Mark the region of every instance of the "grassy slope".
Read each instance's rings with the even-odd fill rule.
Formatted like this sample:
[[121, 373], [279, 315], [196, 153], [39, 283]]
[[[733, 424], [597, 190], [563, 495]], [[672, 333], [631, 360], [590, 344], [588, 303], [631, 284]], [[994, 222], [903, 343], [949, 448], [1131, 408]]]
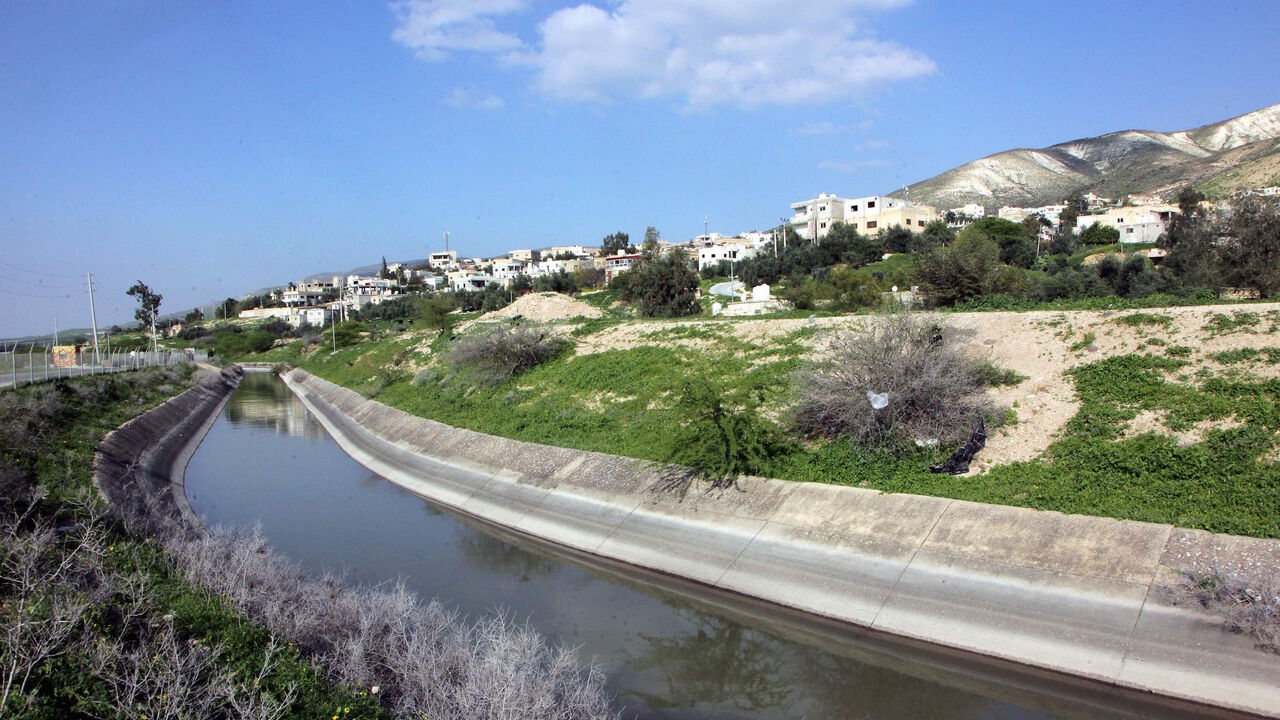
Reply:
[[[958, 478], [929, 474], [927, 453], [896, 459], [858, 451], [843, 442], [793, 444], [769, 463], [763, 474], [790, 480], [822, 482], [1147, 521], [1261, 537], [1280, 537], [1280, 464], [1259, 459], [1274, 450], [1274, 433], [1280, 430], [1280, 383], [1233, 372], [1224, 377], [1199, 377], [1180, 355], [1184, 349], [1152, 346], [1151, 353], [1108, 358], [1080, 368], [1072, 374], [1083, 407], [1042, 459], [993, 468], [988, 474]], [[638, 347], [562, 357], [494, 387], [477, 386], [451, 371], [426, 348], [430, 336], [415, 334], [330, 352], [313, 350], [299, 365], [319, 375], [414, 414], [479, 431], [529, 441], [658, 460], [668, 457], [681, 416], [673, 401], [687, 379], [707, 378], [731, 395], [756, 388], [765, 390], [764, 414], [784, 428], [795, 390], [793, 377], [808, 351], [801, 341], [816, 331], [808, 327], [764, 347], [749, 345], [728, 332], [725, 325], [671, 323]], [[1241, 426], [1206, 432], [1202, 441], [1184, 447], [1167, 435], [1122, 436], [1128, 421], [1143, 410], [1160, 412], [1172, 430], [1234, 416]], [[1236, 358], [1242, 368], [1280, 358], [1278, 351]], [[605, 319], [576, 326], [579, 337], [619, 324]], [[409, 367], [429, 368], [413, 383]], [[431, 344], [437, 352], [447, 345], [439, 338]]]

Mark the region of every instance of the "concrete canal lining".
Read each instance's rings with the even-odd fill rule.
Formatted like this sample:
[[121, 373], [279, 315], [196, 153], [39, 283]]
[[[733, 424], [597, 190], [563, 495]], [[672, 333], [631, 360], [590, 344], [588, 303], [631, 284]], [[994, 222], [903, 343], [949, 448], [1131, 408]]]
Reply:
[[520, 442], [456, 428], [403, 413], [295, 369], [283, 378], [346, 452], [366, 467], [415, 493], [456, 511], [557, 545], [877, 631], [1127, 688], [1264, 716], [1280, 717], [1280, 657], [1256, 649], [1249, 637], [1224, 632], [1219, 619], [1173, 604], [1168, 590], [1191, 558], [1215, 557], [1225, 565], [1248, 562], [1270, 573], [1280, 561], [1280, 542], [1209, 534], [1170, 526], [823, 485], [745, 477], [739, 490], [711, 493], [695, 489], [682, 498], [660, 490], [662, 480], [652, 464], [627, 458]]
[[201, 377], [194, 387], [126, 423], [107, 435], [96, 450], [93, 463], [93, 483], [108, 502], [124, 512], [138, 518], [160, 514], [193, 529], [202, 527], [190, 507], [183, 485], [186, 466], [244, 374], [237, 365], [220, 371], [212, 366], [200, 366]]

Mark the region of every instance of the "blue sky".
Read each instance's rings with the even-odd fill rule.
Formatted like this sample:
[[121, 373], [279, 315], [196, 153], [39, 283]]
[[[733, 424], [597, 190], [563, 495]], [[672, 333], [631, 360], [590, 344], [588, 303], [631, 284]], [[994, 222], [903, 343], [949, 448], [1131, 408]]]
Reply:
[[672, 241], [700, 234], [706, 212], [712, 230], [729, 233], [774, 225], [793, 201], [822, 192], [858, 195], [886, 192], [990, 153], [1130, 128], [1177, 131], [1280, 103], [1274, 68], [1280, 67], [1280, 2], [964, 3], [922, 0], [733, 0], [555, 3], [532, 0], [427, 0], [423, 2], [59, 2], [8, 0], [0, 8], [0, 336], [34, 333], [89, 324], [82, 274], [94, 272], [100, 326], [131, 320], [133, 303], [124, 290], [139, 278], [164, 295], [162, 311], [173, 311], [306, 275], [426, 254], [451, 230], [453, 247], [470, 256], [563, 243], [593, 244], [619, 228], [637, 237], [651, 224]]

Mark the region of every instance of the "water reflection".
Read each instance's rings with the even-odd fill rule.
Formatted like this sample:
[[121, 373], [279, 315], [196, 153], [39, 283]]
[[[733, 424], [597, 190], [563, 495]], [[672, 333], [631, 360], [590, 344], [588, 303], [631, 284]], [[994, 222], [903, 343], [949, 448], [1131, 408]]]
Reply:
[[244, 526], [261, 521], [273, 544], [312, 571], [335, 569], [354, 581], [376, 583], [399, 579], [425, 597], [436, 597], [470, 615], [501, 609], [529, 622], [552, 642], [579, 647], [582, 659], [598, 662], [609, 676], [609, 689], [630, 718], [1050, 718], [1026, 706], [1046, 707], [1078, 717], [1117, 716], [1092, 706], [1079, 710], [1058, 697], [1042, 703], [1036, 694], [1007, 694], [999, 683], [967, 682], [964, 671], [899, 661], [868, 649], [770, 621], [778, 611], [732, 610], [720, 600], [708, 601], [697, 588], [690, 592], [578, 559], [566, 563], [559, 553], [491, 528], [482, 528], [437, 509], [366, 470], [340, 451], [281, 382], [269, 375], [249, 375], [192, 459], [185, 483], [194, 508], [211, 522]]
[[739, 710], [756, 711], [783, 705], [791, 698], [796, 678], [778, 651], [777, 643], [760, 634], [728, 620], [677, 607], [673, 610], [695, 630], [675, 636], [642, 634], [641, 638], [648, 644], [648, 651], [635, 661], [636, 667], [661, 669], [668, 679], [662, 694], [644, 696], [647, 705], [657, 709], [688, 707], [703, 703], [727, 705]]
[[302, 402], [280, 381], [268, 373], [250, 372], [244, 377], [240, 386], [228, 401], [225, 412], [226, 419], [233, 425], [246, 425], [274, 431], [282, 435], [315, 439], [327, 437], [324, 430], [317, 420], [308, 412]]

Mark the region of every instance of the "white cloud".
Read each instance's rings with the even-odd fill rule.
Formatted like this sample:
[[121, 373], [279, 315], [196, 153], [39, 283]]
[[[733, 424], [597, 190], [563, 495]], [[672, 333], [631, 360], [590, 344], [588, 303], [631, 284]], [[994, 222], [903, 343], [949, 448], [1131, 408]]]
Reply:
[[493, 18], [520, 10], [525, 6], [523, 0], [400, 0], [391, 4], [397, 20], [397, 26], [392, 34], [392, 39], [414, 50], [419, 57], [430, 60], [444, 59], [452, 51], [470, 51], [484, 53], [500, 53], [514, 51], [522, 46], [522, 42], [516, 35], [498, 30]]
[[856, 172], [862, 169], [870, 168], [883, 167], [888, 165], [887, 161], [879, 159], [867, 159], [869, 160], [847, 161], [837, 161], [831, 160], [823, 161], [818, 164], [818, 169], [829, 170], [834, 170], [844, 172]]
[[792, 134], [803, 136], [819, 136], [839, 134], [848, 130], [847, 126], [833, 123], [829, 121], [806, 123], [792, 130]]
[[505, 105], [504, 100], [498, 95], [488, 94], [471, 87], [455, 87], [444, 100], [445, 105], [457, 108], [476, 108], [488, 110], [494, 110], [501, 109]]
[[749, 107], [762, 105], [819, 102], [852, 97], [879, 83], [929, 74], [937, 68], [925, 54], [863, 34], [853, 16], [861, 12], [898, 6], [899, 1], [830, 0], [796, 3], [785, 0], [625, 0], [609, 12], [588, 3], [556, 11], [538, 27], [542, 42], [535, 52], [521, 54], [521, 59], [536, 69], [538, 87], [553, 97], [574, 100], [607, 100], [617, 96], [681, 98], [691, 108], [707, 108], [725, 104]]
[[798, 4], [787, 0], [623, 0], [599, 6], [586, 3], [553, 11], [538, 24], [538, 42], [525, 42], [513, 33], [499, 30], [494, 20], [523, 8], [523, 0], [404, 0], [394, 5], [399, 23], [392, 37], [428, 59], [439, 59], [458, 49], [491, 54], [508, 64], [532, 69], [537, 87], [549, 97], [574, 101], [607, 102], [620, 97], [675, 99], [693, 110], [728, 105], [751, 108], [764, 105], [829, 102], [858, 96], [883, 83], [931, 74], [937, 67], [925, 54], [873, 36], [859, 24], [864, 14], [900, 7], [907, 0], [812, 0]]

